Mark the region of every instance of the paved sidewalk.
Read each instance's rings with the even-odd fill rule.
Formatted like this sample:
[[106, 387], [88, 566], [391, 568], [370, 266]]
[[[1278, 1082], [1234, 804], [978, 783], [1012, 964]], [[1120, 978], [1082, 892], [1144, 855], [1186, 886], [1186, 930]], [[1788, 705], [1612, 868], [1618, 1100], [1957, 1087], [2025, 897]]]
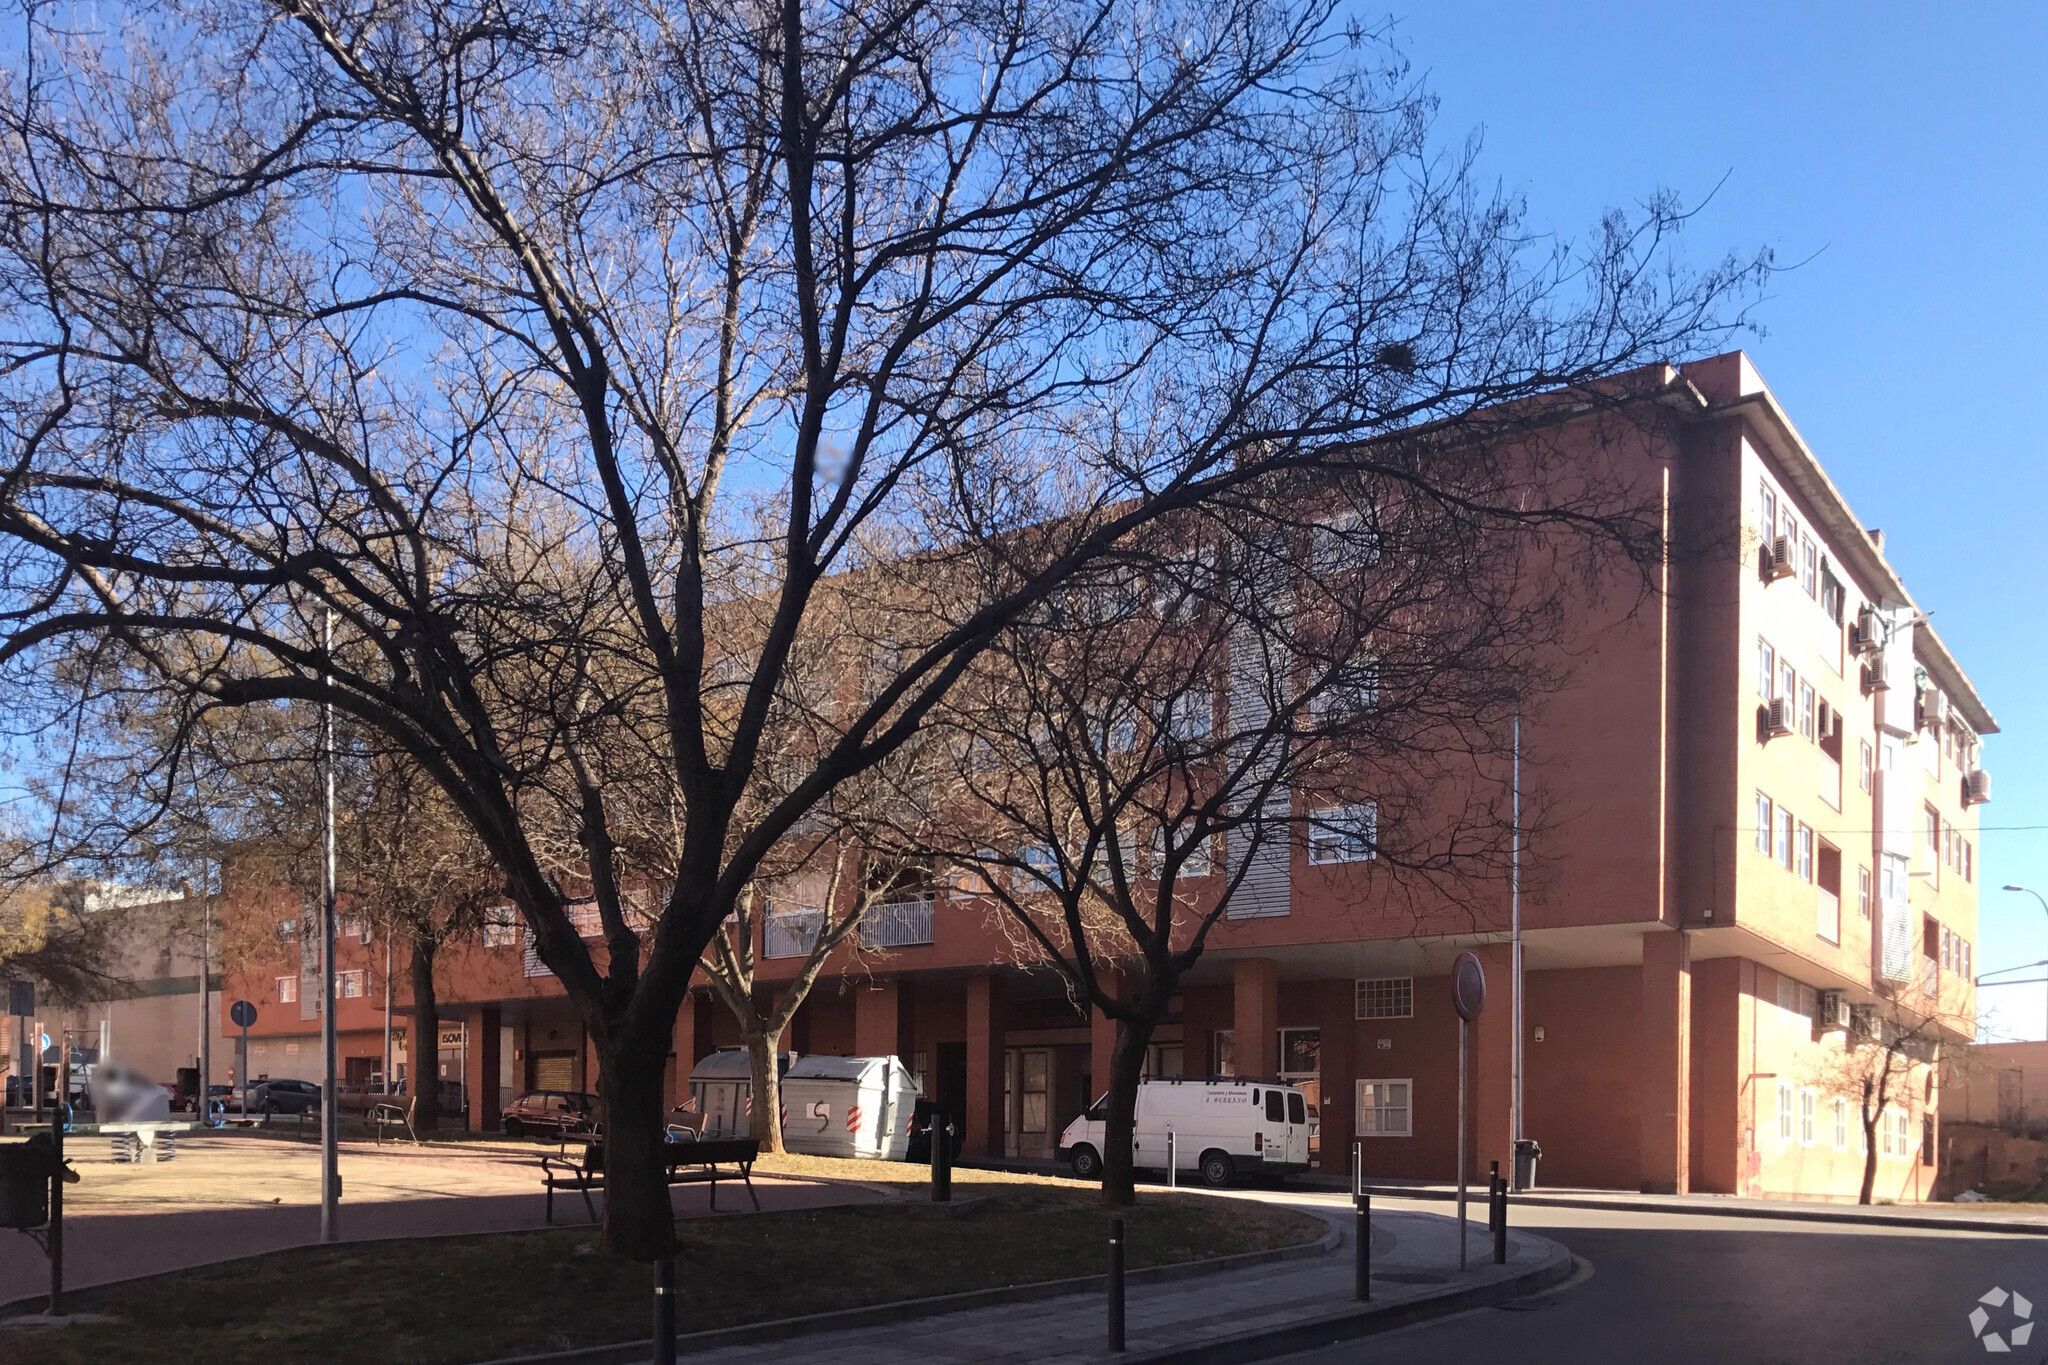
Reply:
[[[1508, 1263], [1495, 1266], [1484, 1223], [1468, 1223], [1468, 1270], [1459, 1271], [1452, 1219], [1429, 1213], [1379, 1213], [1373, 1219], [1373, 1303], [1365, 1306], [1354, 1300], [1354, 1221], [1349, 1213], [1300, 1203], [1339, 1229], [1341, 1242], [1331, 1254], [1158, 1283], [1128, 1285], [1126, 1355], [1112, 1357], [1106, 1346], [1106, 1295], [1098, 1289], [1028, 1302], [936, 1314], [888, 1324], [720, 1345], [713, 1339], [681, 1343], [694, 1365], [763, 1365], [767, 1362], [830, 1362], [834, 1365], [912, 1365], [940, 1361], [1059, 1365], [1098, 1361], [1171, 1360], [1202, 1352], [1210, 1358], [1244, 1360], [1308, 1345], [1312, 1340], [1293, 1341], [1299, 1328], [1356, 1315], [1369, 1307], [1391, 1324], [1414, 1320], [1432, 1300], [1451, 1312], [1488, 1294], [1514, 1296], [1518, 1279], [1558, 1283], [1570, 1273], [1570, 1255], [1560, 1244], [1528, 1233], [1510, 1233]], [[1332, 1328], [1325, 1340], [1363, 1334], [1356, 1323]]]
[[[113, 1163], [105, 1138], [72, 1138], [65, 1151], [83, 1178], [65, 1189], [65, 1286], [77, 1289], [312, 1244], [319, 1240], [319, 1147], [218, 1132], [186, 1138], [171, 1163], [132, 1166]], [[545, 1225], [538, 1159], [554, 1147], [502, 1141], [494, 1143], [403, 1145], [344, 1142], [341, 1151], [341, 1235], [350, 1241], [521, 1230]], [[753, 1182], [764, 1212], [873, 1201], [884, 1196], [860, 1185], [755, 1174]], [[0, 1305], [46, 1294], [48, 1263], [25, 1236], [0, 1232]], [[672, 1206], [679, 1218], [711, 1214], [708, 1184], [672, 1188]], [[717, 1209], [722, 1215], [751, 1212], [745, 1188], [736, 1180], [720, 1182]], [[554, 1201], [557, 1226], [587, 1222], [582, 1200], [572, 1193]]]

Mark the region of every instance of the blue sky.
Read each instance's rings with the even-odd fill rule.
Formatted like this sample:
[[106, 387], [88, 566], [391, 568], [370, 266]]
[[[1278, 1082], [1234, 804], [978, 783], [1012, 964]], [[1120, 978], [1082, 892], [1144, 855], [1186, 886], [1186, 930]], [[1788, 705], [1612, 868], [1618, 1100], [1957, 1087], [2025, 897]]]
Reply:
[[[1663, 186], [1696, 203], [1721, 186], [1690, 230], [1686, 253], [1702, 265], [1727, 250], [1766, 244], [1800, 267], [1777, 277], [1759, 314], [1768, 334], [1743, 342], [1865, 524], [1885, 529], [1888, 555], [1986, 699], [2003, 728], [1985, 747], [1995, 786], [1981, 841], [1980, 972], [2048, 958], [2048, 918], [2032, 898], [1999, 891], [2009, 881], [2048, 890], [2048, 827], [2048, 812], [2048, 593], [2048, 472], [2044, 472], [2040, 364], [2048, 282], [2048, 6], [2004, 2], [1933, 8], [1729, 4], [1665, 11], [1639, 4], [1437, 2], [1395, 14], [1397, 41], [1440, 98], [1439, 139], [1483, 131], [1485, 171], [1527, 196], [1533, 224], [1575, 234], [1607, 206], [1630, 205]], [[2048, 986], [1985, 991], [1987, 1037], [2048, 1035]]]

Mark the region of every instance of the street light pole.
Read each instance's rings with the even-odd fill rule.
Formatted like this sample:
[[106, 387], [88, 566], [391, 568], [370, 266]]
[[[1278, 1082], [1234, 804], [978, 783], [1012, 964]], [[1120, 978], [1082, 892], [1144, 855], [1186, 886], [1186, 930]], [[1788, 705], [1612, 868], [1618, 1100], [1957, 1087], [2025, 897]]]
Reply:
[[2048, 915], [2048, 898], [2044, 898], [2041, 893], [2026, 887], [2012, 884], [2007, 884], [2002, 887], [2003, 891], [2011, 893], [2024, 893], [2033, 896], [2042, 907], [2044, 915]]
[[[334, 755], [334, 725], [332, 705], [323, 691], [319, 713], [319, 775], [321, 794], [322, 844], [322, 889], [320, 923], [321, 1011], [323, 1067], [321, 1115], [322, 1178], [320, 1230], [322, 1242], [339, 1241], [338, 1102], [338, 1052], [335, 969], [337, 892]], [[330, 607], [323, 616], [322, 633], [323, 664], [332, 651], [333, 613]], [[322, 684], [329, 682], [323, 668]]]

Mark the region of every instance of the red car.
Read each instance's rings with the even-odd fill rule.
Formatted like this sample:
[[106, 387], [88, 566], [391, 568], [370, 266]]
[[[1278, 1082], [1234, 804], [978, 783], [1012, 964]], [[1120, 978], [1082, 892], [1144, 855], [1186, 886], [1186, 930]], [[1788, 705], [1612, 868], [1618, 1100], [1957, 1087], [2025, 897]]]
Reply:
[[502, 1112], [502, 1130], [509, 1136], [556, 1136], [596, 1131], [597, 1096], [581, 1092], [547, 1091], [530, 1091], [521, 1094], [511, 1101]]

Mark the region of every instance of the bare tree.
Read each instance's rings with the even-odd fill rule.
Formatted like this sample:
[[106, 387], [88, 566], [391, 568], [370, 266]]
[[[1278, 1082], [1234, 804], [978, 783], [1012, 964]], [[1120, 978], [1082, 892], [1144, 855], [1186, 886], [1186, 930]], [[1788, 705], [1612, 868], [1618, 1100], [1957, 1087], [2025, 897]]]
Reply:
[[[1890, 1133], [1880, 1135], [1880, 1125], [1902, 1115], [1910, 1126], [1910, 1145], [1900, 1155], [1920, 1147], [1919, 1125], [1910, 1123], [1915, 1113], [1924, 1113], [1945, 1036], [1971, 1030], [1974, 1022], [1935, 1007], [1914, 1009], [1895, 995], [1856, 1009], [1839, 1051], [1832, 1051], [1814, 1068], [1813, 1081], [1818, 1093], [1854, 1104], [1864, 1159], [1858, 1202], [1867, 1205], [1873, 1201], [1881, 1147], [1888, 1151], [1895, 1145]], [[1912, 1081], [1922, 1081], [1922, 1093], [1915, 1095]]]
[[[1716, 341], [1761, 275], [1761, 260], [1683, 272], [1666, 249], [1683, 216], [1667, 198], [1551, 250], [1428, 141], [1429, 103], [1382, 38], [1341, 26], [1333, 0], [1008, 5], [924, 0], [342, 6], [325, 0], [178, 0], [81, 18], [28, 10], [0, 111], [0, 428], [8, 445], [0, 487], [0, 659], [26, 731], [58, 750], [79, 692], [51, 692], [56, 660], [117, 643], [124, 688], [160, 687], [229, 707], [329, 700], [428, 771], [497, 863], [539, 951], [586, 1017], [608, 1110], [606, 1245], [649, 1259], [675, 1246], [660, 1174], [661, 1084], [673, 1021], [699, 961], [772, 850], [824, 796], [908, 743], [991, 641], [1136, 532], [1282, 470], [1359, 465], [1428, 488], [1429, 461], [1365, 441], [1400, 429], [1513, 428], [1512, 400], [1564, 389], [1597, 403], [1600, 378]], [[907, 638], [888, 683], [834, 717], [836, 735], [771, 805], [747, 799], [791, 705], [786, 666], [817, 633], [820, 586], [886, 558], [950, 561], [982, 586]], [[766, 623], [725, 719], [705, 707], [718, 609], [746, 600]], [[630, 915], [625, 890], [643, 876], [663, 889], [650, 924]], [[587, 944], [567, 910], [587, 893], [602, 928]]]
[[[1163, 525], [1056, 604], [988, 649], [939, 714], [961, 736], [954, 779], [927, 793], [934, 808], [902, 845], [951, 863], [959, 889], [994, 906], [1021, 957], [1056, 967], [1078, 1001], [1116, 1022], [1102, 1156], [1106, 1203], [1133, 1201], [1132, 1139], [1137, 1092], [1151, 1036], [1225, 915], [1284, 913], [1294, 851], [1305, 844], [1310, 864], [1345, 863], [1337, 893], [1384, 914], [1416, 892], [1417, 915], [1455, 910], [1505, 866], [1510, 827], [1488, 759], [1504, 755], [1512, 712], [1561, 676], [1561, 658], [1549, 646], [1567, 592], [1591, 586], [1551, 567], [1567, 542], [1584, 543], [1590, 527], [1523, 517], [1518, 506], [1549, 506], [1517, 452], [1478, 446], [1438, 452], [1435, 497], [1415, 497], [1386, 480], [1294, 480]], [[1659, 552], [1632, 503], [1617, 501], [1598, 539], [1647, 559]]]

